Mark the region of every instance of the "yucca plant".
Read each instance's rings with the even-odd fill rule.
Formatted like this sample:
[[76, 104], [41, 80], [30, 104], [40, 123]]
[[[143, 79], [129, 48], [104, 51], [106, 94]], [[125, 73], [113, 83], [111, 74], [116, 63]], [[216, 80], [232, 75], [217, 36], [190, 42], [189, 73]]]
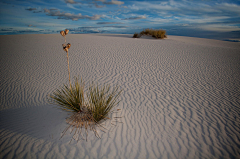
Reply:
[[114, 87], [111, 91], [110, 86], [111, 85], [104, 85], [100, 87], [99, 87], [98, 83], [96, 86], [93, 82], [92, 84], [89, 88], [89, 91], [87, 95], [88, 99], [88, 108], [92, 114], [92, 115], [94, 119], [97, 123], [101, 121], [102, 120], [109, 119], [108, 116], [110, 113], [113, 107], [117, 105], [119, 103], [118, 99], [121, 93], [122, 92], [117, 89], [119, 89], [118, 87]]
[[71, 127], [72, 129], [71, 133], [75, 130], [73, 137], [77, 135], [77, 142], [79, 139], [79, 137], [84, 138], [83, 134], [82, 129], [85, 129], [86, 139], [87, 141], [88, 130], [92, 130], [99, 139], [100, 137], [97, 132], [96, 127], [100, 128], [100, 130], [105, 131], [102, 129], [105, 129], [100, 123], [101, 120], [109, 119], [108, 116], [111, 112], [112, 108], [119, 103], [117, 100], [120, 95], [121, 91], [118, 91], [118, 87], [114, 87], [112, 91], [110, 91], [110, 85], [105, 85], [99, 89], [99, 85], [95, 86], [94, 83], [89, 87], [89, 91], [87, 94], [88, 100], [86, 103], [84, 96], [84, 83], [82, 79], [79, 84], [78, 79], [79, 78], [75, 78], [75, 82], [74, 85], [71, 84], [70, 75], [69, 61], [68, 52], [71, 46], [71, 43], [66, 44], [66, 35], [68, 34], [69, 30], [65, 29], [66, 30], [59, 33], [65, 38], [65, 43], [62, 45], [63, 49], [67, 54], [68, 71], [69, 79], [69, 86], [65, 85], [54, 91], [49, 95], [49, 102], [52, 104], [56, 104], [63, 110], [67, 111], [71, 111], [73, 113], [65, 120], [69, 124], [63, 132], [62, 138]]
[[77, 77], [75, 80], [75, 81], [74, 85], [69, 86], [65, 85], [59, 89], [56, 89], [51, 95], [50, 93], [50, 98], [51, 98], [50, 102], [56, 104], [60, 106], [62, 110], [70, 111], [75, 112], [82, 112], [85, 106], [84, 95], [84, 85], [82, 79], [81, 80], [79, 84]]

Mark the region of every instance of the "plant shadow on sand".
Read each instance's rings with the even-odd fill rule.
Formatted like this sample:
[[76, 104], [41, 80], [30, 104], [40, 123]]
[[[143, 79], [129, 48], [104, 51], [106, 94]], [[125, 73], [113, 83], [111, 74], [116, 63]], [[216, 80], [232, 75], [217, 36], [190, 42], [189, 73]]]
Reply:
[[[69, 141], [73, 139], [73, 133], [67, 133], [62, 139], [63, 131], [70, 125], [65, 121], [73, 114], [60, 110], [57, 106], [49, 105], [45, 105], [43, 106], [38, 106], [19, 108], [13, 109], [9, 109], [0, 111], [0, 127], [3, 131], [7, 130], [13, 133], [25, 135], [40, 140], [55, 142], [59, 143], [69, 143]], [[115, 125], [111, 124], [112, 122], [111, 120], [104, 124], [107, 128], [107, 130], [114, 129]], [[94, 132], [90, 131], [88, 135], [91, 140], [96, 139]], [[105, 133], [99, 133], [99, 136], [102, 137]], [[2, 137], [1, 140], [5, 140]]]
[[67, 113], [59, 110], [56, 110], [56, 107], [51, 105], [45, 105], [43, 106], [39, 106], [29, 107], [23, 108], [11, 109], [0, 111], [0, 126], [2, 129], [6, 129], [12, 132], [16, 132], [20, 134], [25, 134], [32, 137], [39, 139], [43, 139], [47, 140], [51, 139], [59, 139], [61, 133], [60, 129], [61, 130], [65, 125], [66, 127], [65, 120]]

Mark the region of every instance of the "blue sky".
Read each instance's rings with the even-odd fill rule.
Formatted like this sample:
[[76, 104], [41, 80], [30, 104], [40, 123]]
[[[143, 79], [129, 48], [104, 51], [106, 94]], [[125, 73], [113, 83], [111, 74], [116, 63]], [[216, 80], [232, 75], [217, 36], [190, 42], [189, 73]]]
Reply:
[[176, 0], [164, 1], [160, 0], [156, 1], [136, 0], [137, 1], [119, 0], [0, 0], [0, 35], [21, 34], [53, 34], [57, 33], [61, 30], [68, 28], [72, 34], [75, 33], [106, 33], [131, 34], [142, 31], [144, 28], [165, 29], [168, 35], [180, 35], [218, 39], [231, 38], [240, 38], [240, 0], [220, 0], [216, 1], [208, 0]]

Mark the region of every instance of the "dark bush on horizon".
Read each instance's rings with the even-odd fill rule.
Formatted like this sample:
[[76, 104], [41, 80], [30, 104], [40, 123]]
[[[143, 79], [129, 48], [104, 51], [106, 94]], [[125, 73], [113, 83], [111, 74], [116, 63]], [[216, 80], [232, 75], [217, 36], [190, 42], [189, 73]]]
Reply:
[[133, 38], [139, 38], [143, 35], [151, 36], [157, 39], [160, 39], [158, 38], [162, 39], [167, 38], [166, 33], [166, 31], [161, 29], [157, 30], [150, 29], [146, 29], [142, 31], [141, 30], [140, 35], [137, 33], [136, 32], [133, 36]]
[[136, 33], [133, 35], [133, 38], [140, 38], [141, 37], [140, 34]]

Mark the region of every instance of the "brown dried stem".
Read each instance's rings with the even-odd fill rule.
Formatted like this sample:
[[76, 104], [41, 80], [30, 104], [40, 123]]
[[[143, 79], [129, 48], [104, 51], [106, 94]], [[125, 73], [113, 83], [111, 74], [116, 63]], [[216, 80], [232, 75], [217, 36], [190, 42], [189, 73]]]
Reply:
[[69, 61], [68, 50], [67, 52], [67, 56], [68, 68], [69, 79], [70, 89], [72, 88], [70, 78], [70, 72]]
[[72, 86], [71, 87], [70, 73], [69, 60], [68, 51], [71, 45], [69, 42], [66, 46], [66, 35], [68, 34], [69, 30], [65, 29], [65, 31], [61, 31], [60, 34], [64, 37], [65, 41], [65, 43], [61, 45], [63, 46], [63, 50], [67, 52], [67, 58], [68, 68], [69, 80], [70, 90]]

